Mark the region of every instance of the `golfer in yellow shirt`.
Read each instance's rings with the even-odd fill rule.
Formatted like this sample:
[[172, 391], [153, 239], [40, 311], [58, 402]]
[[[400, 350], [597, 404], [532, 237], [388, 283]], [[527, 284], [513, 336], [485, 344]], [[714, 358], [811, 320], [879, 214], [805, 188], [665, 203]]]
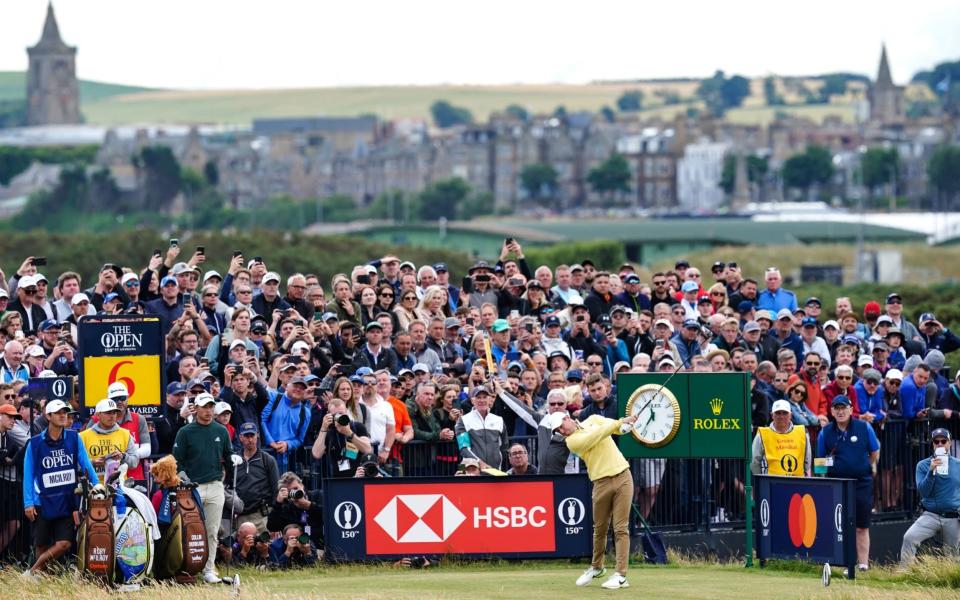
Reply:
[[636, 415], [616, 420], [593, 415], [580, 424], [565, 413], [554, 413], [550, 415], [552, 429], [565, 437], [568, 449], [579, 456], [587, 466], [588, 476], [593, 483], [592, 497], [594, 526], [592, 565], [575, 581], [578, 586], [584, 586], [607, 573], [604, 565], [606, 538], [611, 516], [613, 520], [616, 561], [616, 572], [601, 585], [606, 589], [617, 589], [629, 587], [626, 577], [629, 548], [629, 513], [634, 494], [633, 478], [627, 462], [610, 436], [621, 433], [621, 425], [631, 425], [636, 422]]

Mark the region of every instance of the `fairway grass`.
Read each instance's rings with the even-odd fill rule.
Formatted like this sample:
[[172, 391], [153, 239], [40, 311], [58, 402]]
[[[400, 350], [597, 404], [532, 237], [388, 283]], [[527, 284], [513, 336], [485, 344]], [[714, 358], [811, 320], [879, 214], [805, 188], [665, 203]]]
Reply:
[[[829, 588], [822, 587], [819, 577], [811, 574], [747, 568], [736, 565], [700, 565], [636, 566], [629, 573], [630, 588], [617, 591], [604, 590], [600, 586], [601, 580], [586, 588], [578, 588], [573, 583], [586, 564], [551, 563], [517, 563], [454, 565], [425, 570], [400, 570], [385, 566], [342, 566], [283, 572], [241, 571], [242, 584], [241, 598], [362, 598], [390, 600], [473, 599], [543, 599], [556, 600], [610, 596], [708, 600], [763, 598], [780, 600], [798, 598], [940, 599], [957, 598], [957, 590], [894, 583], [883, 571], [851, 582], [836, 576]], [[78, 582], [70, 577], [47, 578], [39, 585], [24, 582], [15, 570], [6, 570], [0, 577], [0, 598], [24, 600], [37, 598], [78, 599], [90, 600], [121, 596], [108, 594], [91, 584]], [[232, 597], [228, 587], [200, 585], [192, 587], [150, 587], [127, 597], [201, 600]]]

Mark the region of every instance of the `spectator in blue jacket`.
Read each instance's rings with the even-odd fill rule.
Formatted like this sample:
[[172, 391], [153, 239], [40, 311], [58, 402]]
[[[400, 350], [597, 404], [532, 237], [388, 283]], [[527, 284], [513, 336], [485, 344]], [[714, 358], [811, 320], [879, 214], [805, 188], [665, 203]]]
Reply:
[[769, 267], [765, 273], [765, 277], [766, 289], [758, 294], [756, 305], [757, 309], [767, 310], [773, 313], [777, 313], [783, 309], [789, 309], [792, 313], [797, 310], [797, 302], [795, 294], [791, 291], [782, 288], [782, 276], [779, 270], [774, 267]]
[[919, 323], [919, 329], [920, 337], [925, 344], [928, 350], [936, 349], [945, 354], [957, 350], [960, 346], [960, 338], [939, 322], [933, 313], [924, 313], [920, 316]]
[[[886, 415], [883, 410], [883, 401], [884, 391], [881, 385], [883, 377], [879, 371], [872, 368], [864, 370], [861, 377], [854, 386], [857, 398], [860, 404], [861, 412], [860, 418], [874, 423], [879, 422], [885, 419]], [[866, 414], [872, 415], [873, 419], [865, 418]]]
[[901, 385], [900, 394], [903, 410], [903, 418], [910, 419], [927, 416], [926, 400], [926, 385], [930, 378], [930, 368], [922, 362], [904, 377]]
[[287, 471], [290, 463], [288, 458], [292, 453], [303, 445], [308, 430], [311, 417], [311, 411], [305, 400], [307, 385], [303, 377], [295, 376], [288, 382], [283, 394], [277, 397], [264, 408], [261, 420], [262, 429], [265, 446], [271, 449], [277, 460], [279, 471]]
[[795, 353], [797, 364], [802, 363], [805, 355], [803, 339], [794, 331], [793, 324], [793, 315], [788, 308], [783, 308], [777, 314], [777, 319], [772, 332], [773, 338], [778, 344], [779, 349], [789, 349]]
[[702, 349], [699, 343], [700, 323], [695, 319], [686, 319], [680, 331], [675, 334], [671, 340], [675, 344], [681, 360], [686, 368], [690, 368], [691, 364], [691, 359], [702, 354]]

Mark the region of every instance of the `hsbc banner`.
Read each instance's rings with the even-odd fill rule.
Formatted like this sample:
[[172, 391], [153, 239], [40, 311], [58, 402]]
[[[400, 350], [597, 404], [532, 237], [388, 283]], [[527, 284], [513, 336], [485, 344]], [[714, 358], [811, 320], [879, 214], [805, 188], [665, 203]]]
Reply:
[[128, 404], [130, 409], [144, 415], [156, 415], [164, 398], [163, 389], [163, 339], [159, 317], [144, 315], [97, 315], [82, 318], [78, 324], [78, 346], [80, 357], [80, 388], [84, 406], [92, 409], [100, 399], [107, 398], [107, 390], [110, 384], [119, 381], [125, 384], [129, 393]]
[[757, 522], [757, 554], [759, 559], [776, 558], [793, 559], [800, 558], [819, 563], [829, 563], [833, 565], [846, 565], [851, 573], [855, 573], [856, 553], [855, 528], [855, 495], [854, 480], [847, 479], [758, 476], [755, 481]]
[[519, 557], [581, 557], [590, 555], [592, 539], [591, 484], [585, 475], [566, 475], [554, 477], [541, 476], [514, 478], [463, 477], [419, 480], [365, 479], [332, 479], [325, 483], [325, 539], [328, 557], [333, 560], [358, 560], [419, 555], [447, 555]]

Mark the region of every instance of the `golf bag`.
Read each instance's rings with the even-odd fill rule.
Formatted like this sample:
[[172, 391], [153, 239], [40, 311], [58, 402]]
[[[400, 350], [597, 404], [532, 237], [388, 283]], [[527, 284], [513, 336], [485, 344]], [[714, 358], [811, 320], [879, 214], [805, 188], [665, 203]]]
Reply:
[[154, 566], [154, 575], [158, 580], [175, 578], [178, 583], [195, 583], [197, 574], [201, 572], [207, 561], [209, 551], [207, 541], [202, 504], [199, 500], [195, 485], [182, 485], [172, 488], [163, 490], [159, 520], [164, 529], [157, 550], [158, 558]]
[[89, 573], [103, 583], [108, 584], [114, 581], [115, 556], [114, 549], [113, 500], [110, 496], [102, 498], [88, 498], [86, 517], [81, 523], [78, 534], [78, 558], [80, 571]]

